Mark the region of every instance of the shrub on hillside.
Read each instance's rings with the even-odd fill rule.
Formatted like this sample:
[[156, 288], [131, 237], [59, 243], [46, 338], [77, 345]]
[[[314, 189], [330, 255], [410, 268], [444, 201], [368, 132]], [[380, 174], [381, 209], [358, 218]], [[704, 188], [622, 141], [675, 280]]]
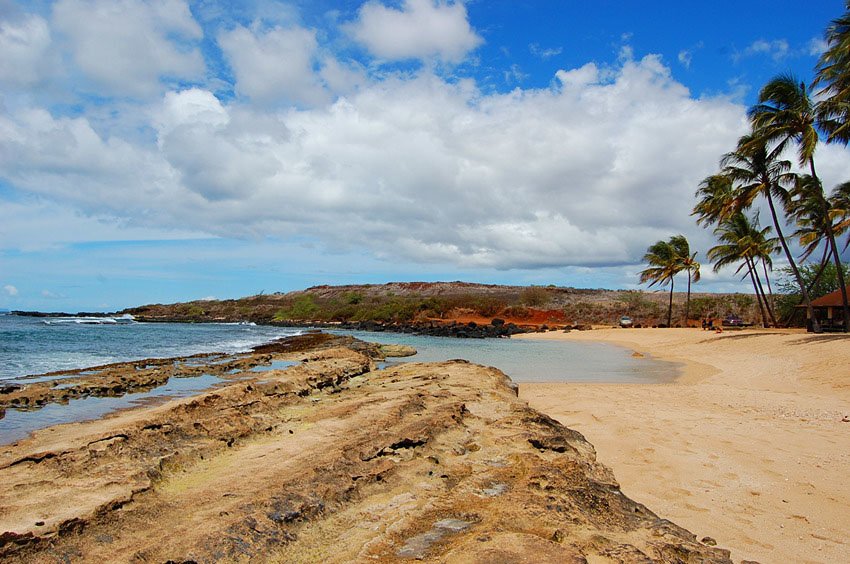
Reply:
[[519, 299], [521, 304], [530, 307], [534, 307], [536, 308], [544, 306], [551, 300], [551, 292], [545, 288], [537, 286], [531, 286], [523, 289], [520, 293]]

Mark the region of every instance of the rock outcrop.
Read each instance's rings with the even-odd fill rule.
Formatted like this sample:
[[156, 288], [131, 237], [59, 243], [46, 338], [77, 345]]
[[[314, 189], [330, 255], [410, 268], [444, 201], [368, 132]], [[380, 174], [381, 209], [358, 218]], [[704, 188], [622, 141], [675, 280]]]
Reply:
[[102, 420], [55, 427], [0, 450], [0, 556], [7, 562], [391, 562], [417, 560], [440, 562], [729, 562], [729, 552], [697, 541], [693, 535], [624, 496], [610, 471], [596, 460], [593, 447], [578, 433], [533, 410], [517, 398], [513, 384], [501, 372], [461, 361], [402, 365], [375, 372], [371, 357], [346, 347], [299, 353], [301, 364], [282, 370], [271, 370], [198, 396], [150, 408], [130, 410]]

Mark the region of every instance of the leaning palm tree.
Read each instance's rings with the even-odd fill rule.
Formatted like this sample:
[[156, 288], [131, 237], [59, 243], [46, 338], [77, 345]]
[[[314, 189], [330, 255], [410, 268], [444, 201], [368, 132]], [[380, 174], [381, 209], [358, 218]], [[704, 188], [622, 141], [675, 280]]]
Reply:
[[649, 267], [640, 272], [640, 283], [649, 283], [650, 288], [657, 284], [664, 286], [670, 284], [670, 290], [667, 319], [667, 326], [671, 326], [672, 314], [672, 302], [674, 282], [674, 276], [682, 270], [682, 263], [674, 245], [669, 241], [659, 240], [648, 248], [643, 260], [648, 263]]
[[716, 174], [707, 177], [702, 181], [696, 193], [697, 203], [694, 207], [691, 215], [697, 215], [697, 225], [705, 223], [709, 225], [721, 222], [740, 210], [740, 202], [737, 194], [733, 187], [732, 179], [728, 176], [723, 174]]
[[[820, 137], [816, 128], [816, 107], [805, 84], [798, 81], [793, 75], [787, 74], [776, 77], [763, 87], [759, 95], [759, 102], [748, 111], [754, 128], [754, 139], [772, 148], [769, 153], [774, 159], [780, 155], [792, 144], [796, 144], [799, 166], [808, 166], [814, 185], [818, 187], [820, 196], [814, 195], [821, 203], [824, 214], [828, 213], [829, 206], [815, 168], [814, 154]], [[825, 222], [826, 236], [838, 274], [841, 290], [845, 330], [850, 326], [850, 312], [840, 256], [830, 222]]]
[[847, 145], [850, 140], [850, 82], [850, 0], [847, 0], [845, 14], [831, 22], [825, 33], [827, 48], [821, 56], [816, 67], [817, 73], [813, 85], [822, 87], [818, 94], [823, 98], [817, 108], [818, 119], [827, 136], [827, 142], [837, 142]]
[[738, 213], [723, 222], [715, 229], [715, 233], [718, 237], [720, 244], [710, 249], [707, 254], [708, 258], [714, 263], [713, 270], [717, 272], [727, 266], [738, 264], [736, 273], [740, 273], [746, 266], [745, 277], [750, 277], [758, 303], [764, 327], [768, 325], [769, 308], [766, 308], [766, 300], [756, 266], [757, 262], [765, 258], [765, 249], [770, 247], [766, 242], [771, 227], [759, 228], [756, 215], [751, 219], [746, 217], [743, 213]]
[[760, 90], [758, 103], [749, 109], [748, 113], [753, 126], [753, 139], [772, 147], [771, 158], [776, 158], [792, 145], [796, 145], [798, 158], [800, 166], [809, 166], [812, 176], [816, 176], [814, 161], [814, 155], [819, 139], [816, 127], [816, 109], [806, 84], [790, 74], [783, 74], [772, 79]]
[[691, 292], [691, 284], [700, 281], [700, 263], [695, 260], [697, 252], [691, 253], [688, 241], [684, 235], [677, 235], [670, 238], [669, 242], [674, 248], [680, 263], [680, 270], [687, 272], [688, 276], [688, 284], [685, 315], [685, 322], [686, 326], [689, 318], [689, 311]]
[[[790, 173], [791, 163], [786, 160], [781, 160], [769, 153], [763, 139], [752, 134], [740, 137], [736, 150], [725, 155], [721, 161], [724, 176], [739, 184], [737, 191], [744, 207], [749, 207], [760, 195], [767, 201], [777, 238], [798, 284], [801, 289], [801, 296], [806, 307], [808, 318], [813, 320], [815, 332], [821, 332], [814, 317], [809, 294], [796, 262], [783, 233], [775, 200], [782, 204], [783, 208], [787, 208], [791, 197], [785, 186], [795, 179], [795, 175]], [[763, 262], [766, 277], [769, 283], [766, 270], [767, 262]]]

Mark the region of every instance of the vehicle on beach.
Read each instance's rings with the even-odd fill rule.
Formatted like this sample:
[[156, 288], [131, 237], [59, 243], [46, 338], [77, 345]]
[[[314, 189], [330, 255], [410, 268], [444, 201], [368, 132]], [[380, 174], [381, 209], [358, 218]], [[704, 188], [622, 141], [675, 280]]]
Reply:
[[629, 316], [621, 316], [619, 320], [619, 325], [624, 328], [627, 327], [632, 327], [634, 323], [632, 318]]
[[722, 325], [728, 327], [742, 327], [746, 325], [742, 318], [734, 314], [731, 314], [722, 320]]

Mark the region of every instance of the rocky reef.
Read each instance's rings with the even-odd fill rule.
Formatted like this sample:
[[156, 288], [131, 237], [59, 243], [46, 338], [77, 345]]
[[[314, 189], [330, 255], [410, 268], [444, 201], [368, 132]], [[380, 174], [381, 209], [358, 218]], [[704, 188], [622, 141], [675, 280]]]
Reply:
[[261, 363], [297, 359], [298, 365], [255, 373], [202, 394], [155, 406], [128, 410], [100, 420], [45, 429], [0, 450], [0, 556], [6, 562], [396, 562], [400, 561], [459, 562], [730, 562], [728, 551], [698, 542], [693, 535], [623, 495], [611, 472], [596, 459], [593, 447], [580, 435], [520, 402], [512, 382], [500, 371], [459, 361], [427, 364], [410, 363], [377, 371], [371, 346], [324, 340], [306, 348], [285, 341], [237, 358], [215, 358], [192, 367], [208, 371], [232, 362]]

